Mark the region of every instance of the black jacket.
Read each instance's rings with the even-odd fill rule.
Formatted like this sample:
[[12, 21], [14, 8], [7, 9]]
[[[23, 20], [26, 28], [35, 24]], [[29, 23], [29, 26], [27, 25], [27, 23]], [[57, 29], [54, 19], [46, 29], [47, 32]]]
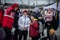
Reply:
[[14, 22], [13, 27], [18, 28], [18, 24], [19, 14], [18, 12], [15, 12], [14, 18]]

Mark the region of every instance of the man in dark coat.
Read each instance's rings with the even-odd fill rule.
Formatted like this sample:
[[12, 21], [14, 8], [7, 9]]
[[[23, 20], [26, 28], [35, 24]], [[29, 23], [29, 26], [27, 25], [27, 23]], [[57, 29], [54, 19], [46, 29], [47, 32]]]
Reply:
[[5, 40], [6, 35], [5, 34], [5, 33], [2, 27], [3, 18], [4, 12], [3, 5], [0, 5], [0, 40]]
[[18, 25], [19, 13], [20, 10], [19, 9], [15, 11], [14, 22], [13, 26], [15, 29], [14, 36], [14, 40], [18, 40]]

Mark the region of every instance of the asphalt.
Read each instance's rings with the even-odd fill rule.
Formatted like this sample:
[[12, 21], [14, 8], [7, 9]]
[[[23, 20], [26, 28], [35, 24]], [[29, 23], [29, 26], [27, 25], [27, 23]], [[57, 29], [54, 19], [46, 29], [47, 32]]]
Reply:
[[[59, 26], [55, 33], [57, 35], [57, 39], [60, 40], [60, 19], [59, 22]], [[29, 33], [27, 39], [27, 40], [31, 40], [30, 36], [29, 38]], [[45, 32], [46, 33], [46, 29]], [[46, 34], [46, 35], [47, 35], [48, 34]], [[40, 40], [40, 39], [39, 38], [39, 40]]]

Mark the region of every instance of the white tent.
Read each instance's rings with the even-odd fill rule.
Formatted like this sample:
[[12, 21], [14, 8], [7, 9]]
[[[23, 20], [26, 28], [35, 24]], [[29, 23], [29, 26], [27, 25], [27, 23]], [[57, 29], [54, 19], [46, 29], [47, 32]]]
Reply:
[[6, 3], [4, 2], [9, 3], [15, 3], [28, 5], [34, 5], [32, 4], [37, 5], [47, 5], [55, 2], [57, 0], [1, 0], [1, 2]]
[[[57, 3], [55, 3], [49, 6], [44, 6], [44, 9], [52, 8], [56, 9], [57, 7]], [[58, 9], [60, 12], [60, 3], [59, 1]]]
[[55, 3], [49, 6], [44, 6], [44, 9], [52, 8], [56, 9], [56, 5], [58, 4]]

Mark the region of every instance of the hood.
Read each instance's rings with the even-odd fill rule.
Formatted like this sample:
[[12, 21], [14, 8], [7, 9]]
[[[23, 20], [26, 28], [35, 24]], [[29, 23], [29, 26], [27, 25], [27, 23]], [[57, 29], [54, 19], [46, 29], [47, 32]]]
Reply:
[[7, 13], [9, 13], [13, 10], [14, 10], [15, 7], [18, 7], [18, 4], [14, 3], [16, 4], [14, 4], [11, 6], [7, 8]]
[[6, 9], [8, 10], [11, 11], [9, 10], [14, 10], [14, 8], [18, 7], [18, 4], [14, 3], [16, 4], [14, 4]]
[[34, 12], [38, 13], [40, 11], [39, 8], [40, 7], [36, 7], [33, 9], [33, 13]]
[[11, 6], [13, 8], [18, 7], [18, 3], [17, 5], [16, 3]]

